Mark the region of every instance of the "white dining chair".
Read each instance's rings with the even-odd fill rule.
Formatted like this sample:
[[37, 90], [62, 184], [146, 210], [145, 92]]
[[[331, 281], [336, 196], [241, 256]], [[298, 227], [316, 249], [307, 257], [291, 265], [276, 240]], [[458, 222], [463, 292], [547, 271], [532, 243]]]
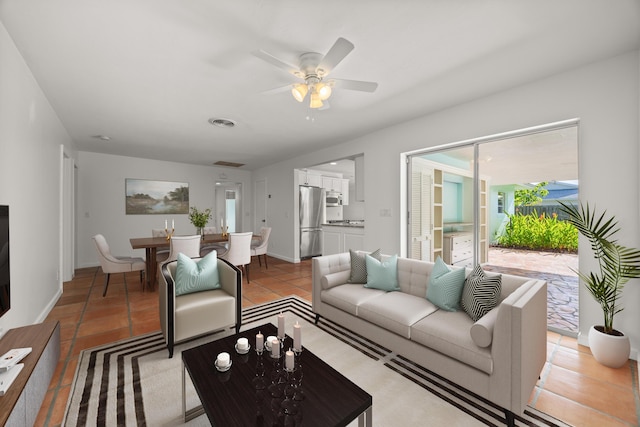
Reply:
[[264, 255], [265, 264], [265, 268], [268, 268], [267, 261], [267, 255], [268, 242], [271, 231], [271, 227], [262, 227], [260, 231], [260, 238], [252, 241], [251, 248], [251, 256], [257, 256], [260, 265], [261, 267], [260, 255]]
[[178, 256], [178, 253], [182, 253], [191, 258], [196, 258], [200, 257], [201, 235], [190, 235], [188, 236], [172, 236], [170, 240], [170, 247], [169, 252], [166, 258], [161, 260], [157, 257], [158, 271], [157, 277], [160, 277], [161, 273], [160, 267], [164, 263], [171, 261], [177, 260]]
[[251, 242], [253, 234], [252, 232], [246, 232], [242, 233], [229, 233], [228, 250], [222, 254], [218, 254], [218, 257], [226, 260], [233, 265], [241, 268], [246, 277], [248, 283], [250, 282], [249, 275], [249, 266], [251, 262]]
[[[156, 254], [156, 258], [157, 262], [166, 262], [169, 255], [170, 249], [166, 248], [158, 248]], [[167, 234], [167, 230], [160, 228], [152, 228], [152, 237], [162, 237], [166, 238]]]
[[[206, 243], [201, 246], [200, 252], [200, 256], [203, 257], [214, 250], [219, 254], [226, 252], [227, 248], [226, 243]], [[204, 227], [204, 235], [218, 234], [217, 227], [214, 226], [210, 227]]]
[[112, 256], [109, 246], [104, 236], [100, 234], [93, 236], [93, 237], [99, 257], [101, 267], [106, 276], [104, 285], [103, 296], [106, 296], [111, 273], [123, 273], [136, 271], [140, 271], [140, 280], [144, 287], [143, 281], [146, 264], [143, 258], [135, 257]]

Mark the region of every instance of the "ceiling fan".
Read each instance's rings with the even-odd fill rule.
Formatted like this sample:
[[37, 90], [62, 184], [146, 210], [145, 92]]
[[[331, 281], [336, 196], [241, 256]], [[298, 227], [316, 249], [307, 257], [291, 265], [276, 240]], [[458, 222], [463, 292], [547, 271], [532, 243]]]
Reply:
[[302, 81], [268, 91], [265, 93], [276, 93], [291, 88], [292, 95], [298, 102], [303, 102], [309, 93], [309, 108], [327, 108], [328, 104], [324, 103], [331, 95], [333, 87], [368, 92], [374, 92], [378, 86], [377, 82], [337, 79], [326, 79], [330, 72], [354, 49], [354, 45], [346, 39], [340, 37], [325, 55], [313, 52], [301, 53], [297, 67], [279, 59], [267, 52], [260, 50], [252, 52], [255, 56], [279, 68], [283, 69]]

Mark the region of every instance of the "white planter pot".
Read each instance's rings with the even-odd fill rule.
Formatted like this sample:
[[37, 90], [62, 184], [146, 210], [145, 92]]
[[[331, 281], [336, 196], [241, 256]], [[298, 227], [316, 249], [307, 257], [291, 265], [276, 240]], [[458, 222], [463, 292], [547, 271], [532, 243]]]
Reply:
[[592, 326], [589, 331], [588, 339], [590, 349], [595, 359], [600, 363], [608, 367], [615, 368], [620, 368], [628, 361], [630, 354], [630, 340], [626, 335], [620, 336], [616, 336], [602, 333]]

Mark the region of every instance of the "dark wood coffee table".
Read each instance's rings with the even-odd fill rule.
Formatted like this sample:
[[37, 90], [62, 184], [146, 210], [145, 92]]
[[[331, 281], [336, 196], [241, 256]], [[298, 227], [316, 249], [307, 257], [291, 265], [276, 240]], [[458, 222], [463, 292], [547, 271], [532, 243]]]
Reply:
[[[255, 337], [259, 330], [264, 336], [277, 335], [277, 328], [271, 324], [265, 325], [245, 331], [182, 352], [183, 370], [182, 386], [183, 396], [183, 414], [186, 422], [205, 412], [213, 426], [340, 426], [345, 426], [357, 418], [360, 426], [372, 427], [372, 396], [363, 390], [305, 348], [296, 359], [296, 368], [292, 373], [284, 370], [284, 356], [274, 360], [266, 350], [259, 356], [255, 350]], [[185, 385], [187, 371], [203, 406], [187, 410], [186, 406]], [[219, 352], [229, 352], [233, 364], [227, 372], [218, 372], [213, 364]], [[238, 337], [247, 337], [252, 348], [245, 356], [235, 352], [235, 344]], [[292, 346], [292, 339], [287, 335], [284, 346], [286, 350]]]

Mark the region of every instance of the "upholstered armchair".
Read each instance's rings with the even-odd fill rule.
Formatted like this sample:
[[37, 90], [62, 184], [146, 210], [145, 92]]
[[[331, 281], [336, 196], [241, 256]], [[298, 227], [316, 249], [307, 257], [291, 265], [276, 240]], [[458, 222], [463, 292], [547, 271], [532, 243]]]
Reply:
[[[169, 261], [161, 265], [161, 275], [159, 291], [159, 305], [161, 329], [163, 333], [169, 354], [169, 358], [173, 357], [174, 345], [187, 339], [233, 327], [238, 334], [241, 324], [242, 307], [241, 274], [239, 269], [224, 260], [216, 258], [220, 288], [211, 290], [203, 290], [180, 295], [176, 295], [176, 271], [179, 260]], [[197, 258], [192, 260], [198, 262], [205, 258]]]

